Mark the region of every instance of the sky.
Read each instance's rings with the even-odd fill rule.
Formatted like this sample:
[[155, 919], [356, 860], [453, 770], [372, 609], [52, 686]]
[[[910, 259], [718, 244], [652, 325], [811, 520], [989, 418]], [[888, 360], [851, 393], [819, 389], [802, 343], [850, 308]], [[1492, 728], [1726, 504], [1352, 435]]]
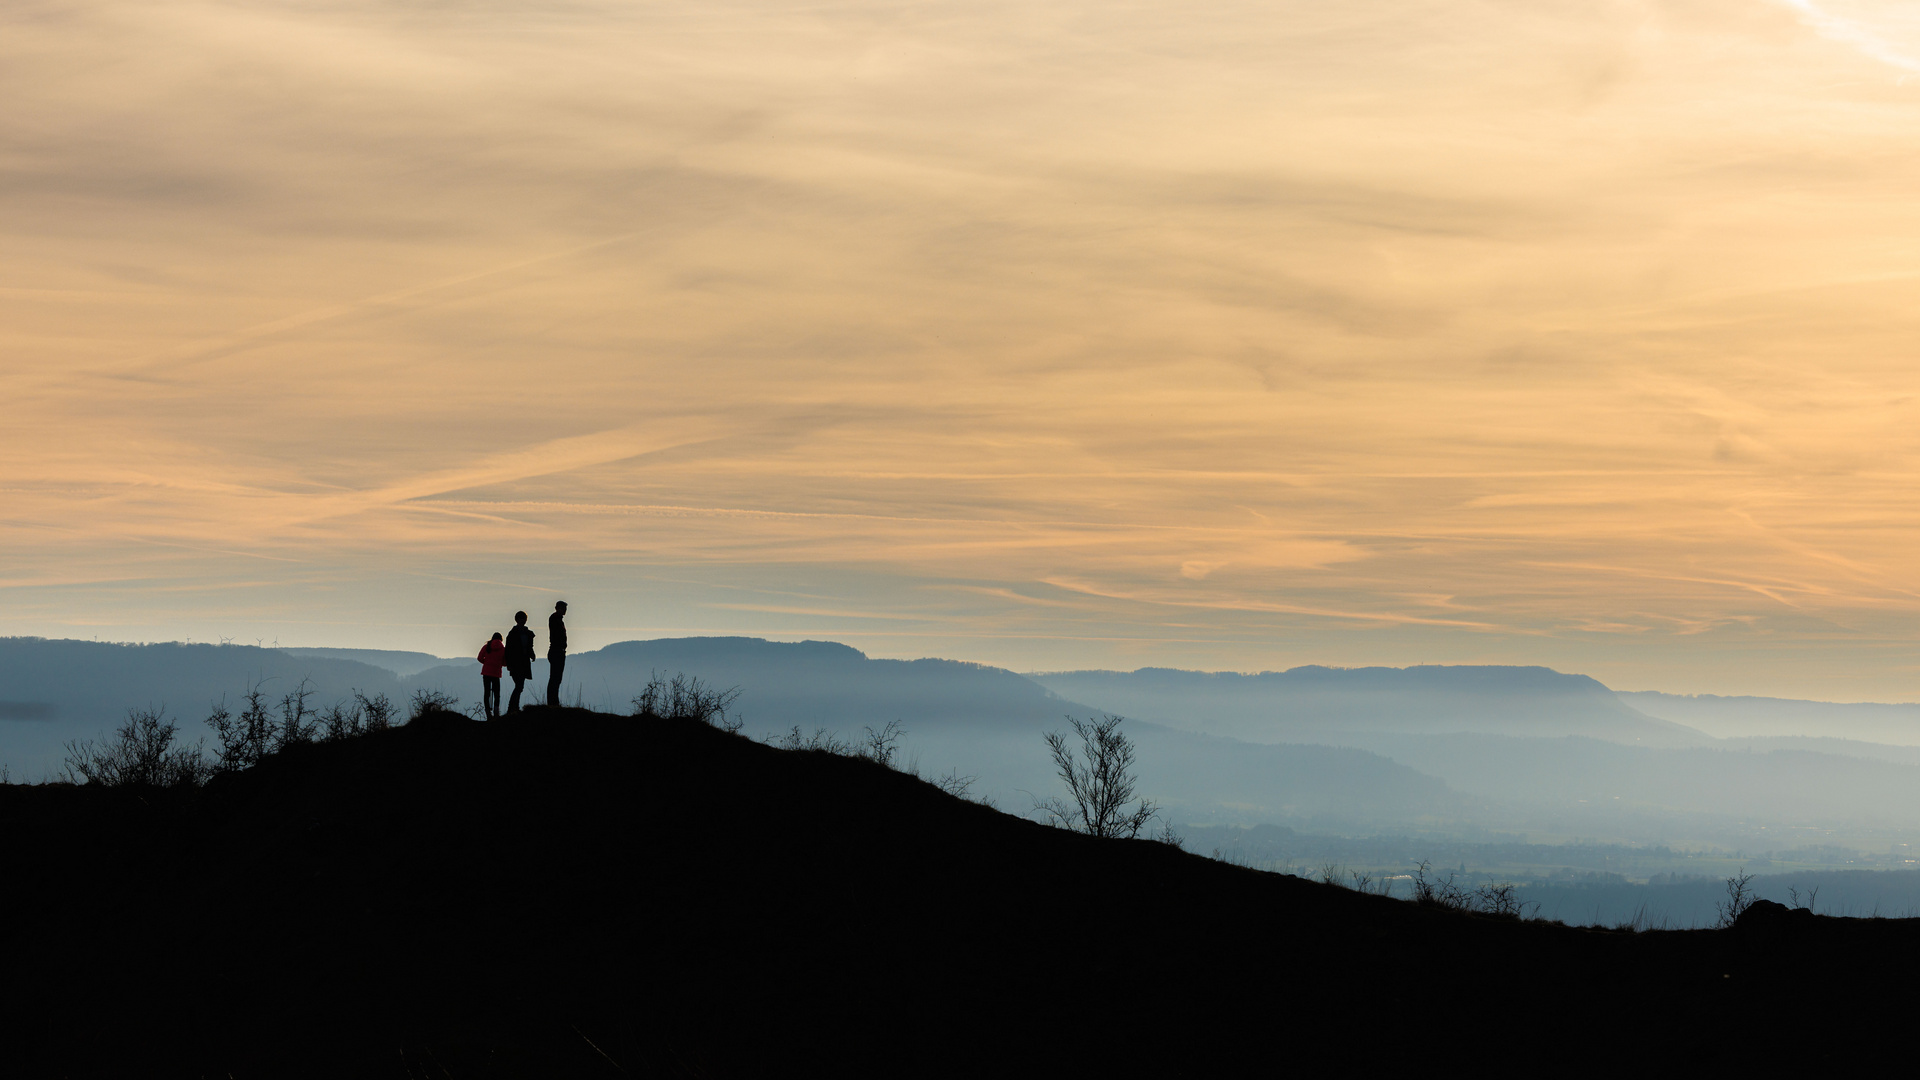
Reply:
[[1920, 7], [1860, 0], [897, 2], [142, 2], [20, 0], [0, 14], [0, 634], [408, 648], [465, 656], [520, 608], [568, 600], [575, 649], [683, 633], [839, 639], [878, 657], [946, 656], [1029, 670], [1156, 665], [1254, 671], [1306, 664], [1541, 663], [1630, 689], [1920, 701], [1920, 363]]

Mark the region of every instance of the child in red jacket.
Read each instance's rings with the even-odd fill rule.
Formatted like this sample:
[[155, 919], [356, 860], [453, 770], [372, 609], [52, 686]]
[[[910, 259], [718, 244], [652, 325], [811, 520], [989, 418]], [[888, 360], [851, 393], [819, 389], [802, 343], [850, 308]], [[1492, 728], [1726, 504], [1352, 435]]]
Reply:
[[506, 650], [500, 633], [496, 632], [480, 651], [477, 658], [482, 666], [483, 688], [483, 706], [488, 720], [496, 719], [500, 714], [501, 676], [506, 657]]

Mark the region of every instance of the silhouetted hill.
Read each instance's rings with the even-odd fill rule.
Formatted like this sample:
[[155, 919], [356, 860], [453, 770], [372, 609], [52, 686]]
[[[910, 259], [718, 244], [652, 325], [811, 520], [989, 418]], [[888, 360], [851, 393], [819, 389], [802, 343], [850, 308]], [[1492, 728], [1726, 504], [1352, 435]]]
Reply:
[[[542, 710], [490, 725], [439, 713], [401, 729], [284, 755], [198, 791], [151, 793], [64, 787], [0, 787], [0, 819], [15, 872], [1, 897], [9, 1071], [20, 1076], [498, 1076], [1202, 1073], [1263, 1062], [1332, 1063], [1391, 1059], [1444, 1046], [1506, 1056], [1565, 1053], [1571, 1024], [1644, 1062], [1739, 1054], [1766, 1035], [1785, 993], [1842, 979], [1848, 993], [1793, 996], [1794, 1021], [1836, 1048], [1879, 1026], [1907, 997], [1885, 997], [1920, 949], [1915, 923], [1761, 916], [1734, 932], [1612, 933], [1452, 913], [1215, 862], [1147, 841], [1098, 841], [1005, 816], [866, 761], [773, 749], [702, 725]], [[1839, 957], [1872, 959], [1837, 973]]]
[[1251, 675], [1146, 668], [1131, 672], [1089, 671], [1035, 674], [1030, 677], [1055, 693], [1108, 711], [1256, 742], [1338, 742], [1350, 732], [1391, 732], [1422, 734], [1471, 733], [1553, 737], [1577, 735], [1634, 745], [1687, 747], [1711, 741], [1698, 731], [1646, 715], [1623, 704], [1605, 685], [1585, 676], [1564, 674], [1540, 667], [1456, 666], [1376, 667], [1344, 669], [1310, 666]]

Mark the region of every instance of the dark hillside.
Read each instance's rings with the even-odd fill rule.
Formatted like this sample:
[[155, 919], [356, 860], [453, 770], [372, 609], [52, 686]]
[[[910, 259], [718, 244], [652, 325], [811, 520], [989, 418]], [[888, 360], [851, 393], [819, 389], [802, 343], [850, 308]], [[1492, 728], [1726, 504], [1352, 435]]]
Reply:
[[[194, 792], [0, 787], [10, 877], [0, 900], [8, 1068], [16, 1075], [451, 1076], [771, 1075], [1193, 1071], [1246, 1061], [1357, 1060], [1433, 1051], [1566, 1054], [1573, 1025], [1638, 1061], [1744, 1046], [1789, 995], [1804, 1028], [1828, 1005], [1860, 1023], [1913, 997], [1876, 981], [1920, 959], [1915, 922], [1781, 918], [1731, 931], [1625, 935], [1462, 915], [1226, 865], [1149, 842], [1096, 841], [1011, 818], [865, 760], [772, 749], [703, 725], [539, 710], [493, 725], [437, 713], [404, 728], [288, 754]], [[1849, 1045], [1830, 1028], [1818, 1045]]]

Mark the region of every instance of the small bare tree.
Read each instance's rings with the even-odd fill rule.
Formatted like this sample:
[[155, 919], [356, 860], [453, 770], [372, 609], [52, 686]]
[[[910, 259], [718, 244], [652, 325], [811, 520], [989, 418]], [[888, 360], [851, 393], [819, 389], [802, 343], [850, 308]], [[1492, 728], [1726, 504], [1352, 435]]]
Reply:
[[904, 728], [896, 718], [887, 722], [878, 732], [870, 726], [865, 727], [867, 737], [855, 751], [854, 755], [893, 769], [897, 752], [896, 742], [906, 733]]
[[1113, 714], [1085, 720], [1067, 717], [1081, 744], [1077, 754], [1064, 733], [1051, 732], [1044, 735], [1059, 775], [1067, 788], [1069, 799], [1052, 798], [1036, 801], [1036, 809], [1047, 816], [1051, 824], [1101, 837], [1136, 838], [1159, 809], [1144, 798], [1130, 811], [1126, 805], [1135, 801], [1134, 749], [1130, 740], [1118, 729], [1124, 718]]
[[1757, 898], [1751, 885], [1754, 875], [1743, 870], [1739, 873], [1726, 879], [1727, 898], [1716, 905], [1718, 916], [1716, 927], [1724, 929], [1732, 927]]

